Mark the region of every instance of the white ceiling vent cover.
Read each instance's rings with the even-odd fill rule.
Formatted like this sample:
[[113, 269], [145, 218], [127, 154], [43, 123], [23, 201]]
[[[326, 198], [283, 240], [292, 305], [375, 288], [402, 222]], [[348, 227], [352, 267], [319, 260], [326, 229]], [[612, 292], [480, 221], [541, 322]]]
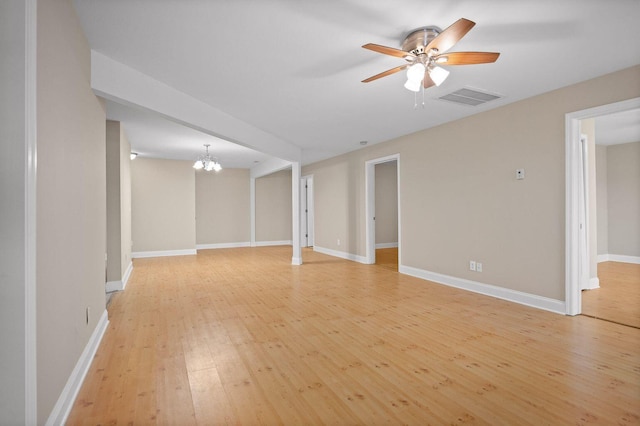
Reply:
[[476, 106], [491, 101], [501, 98], [501, 96], [484, 92], [479, 91], [474, 89], [464, 88], [451, 93], [441, 97], [439, 99], [461, 104], [472, 106]]

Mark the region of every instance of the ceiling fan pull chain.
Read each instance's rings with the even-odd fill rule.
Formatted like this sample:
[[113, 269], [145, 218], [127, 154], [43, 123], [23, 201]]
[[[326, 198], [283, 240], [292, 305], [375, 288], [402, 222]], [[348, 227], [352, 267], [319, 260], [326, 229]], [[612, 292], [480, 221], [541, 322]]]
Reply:
[[417, 109], [417, 92], [414, 92], [414, 110]]
[[422, 107], [424, 110], [425, 106], [425, 89], [423, 84], [422, 86]]

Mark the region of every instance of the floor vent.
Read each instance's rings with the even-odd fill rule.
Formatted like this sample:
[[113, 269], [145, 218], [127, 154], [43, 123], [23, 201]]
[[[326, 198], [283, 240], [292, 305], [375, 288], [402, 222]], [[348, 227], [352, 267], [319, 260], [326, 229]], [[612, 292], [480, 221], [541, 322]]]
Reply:
[[501, 96], [478, 91], [473, 89], [463, 88], [451, 93], [441, 97], [439, 99], [466, 105], [475, 106], [491, 101], [502, 98]]

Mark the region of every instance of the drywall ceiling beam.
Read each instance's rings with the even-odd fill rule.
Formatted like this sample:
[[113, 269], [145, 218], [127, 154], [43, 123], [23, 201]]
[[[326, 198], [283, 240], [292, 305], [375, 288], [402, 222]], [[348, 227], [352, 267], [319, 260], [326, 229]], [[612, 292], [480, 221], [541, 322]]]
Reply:
[[91, 50], [91, 87], [97, 95], [122, 104], [139, 107], [157, 113], [170, 120], [203, 132], [288, 161], [301, 161], [301, 149], [294, 145], [209, 105], [168, 85], [98, 52]]
[[286, 169], [291, 168], [292, 162], [280, 159], [281, 158], [270, 158], [254, 166], [250, 170], [250, 178], [257, 178], [268, 175]]

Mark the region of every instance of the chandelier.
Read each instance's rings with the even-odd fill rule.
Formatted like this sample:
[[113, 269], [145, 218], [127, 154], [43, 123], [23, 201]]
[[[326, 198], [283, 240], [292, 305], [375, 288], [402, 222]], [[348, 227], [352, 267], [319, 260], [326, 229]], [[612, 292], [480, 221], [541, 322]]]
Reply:
[[200, 155], [195, 163], [194, 162], [193, 168], [197, 170], [203, 169], [206, 171], [213, 171], [217, 172], [223, 169], [222, 167], [216, 158], [211, 157], [209, 153], [209, 148], [210, 144], [204, 144], [206, 151], [205, 155]]

